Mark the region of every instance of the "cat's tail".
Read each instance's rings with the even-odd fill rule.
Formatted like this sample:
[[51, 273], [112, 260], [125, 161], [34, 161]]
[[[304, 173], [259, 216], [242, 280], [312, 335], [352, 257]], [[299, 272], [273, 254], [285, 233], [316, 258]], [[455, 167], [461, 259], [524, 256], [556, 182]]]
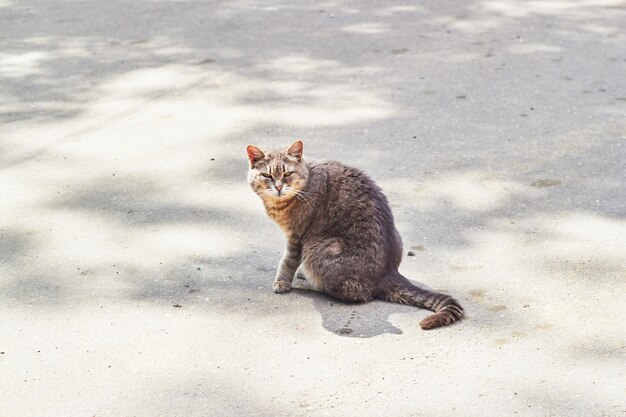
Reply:
[[464, 317], [464, 310], [455, 299], [447, 295], [427, 290], [419, 287], [410, 282], [409, 280], [398, 272], [394, 272], [386, 282], [386, 285], [380, 289], [379, 298], [384, 300], [428, 309], [435, 312], [421, 321], [420, 325], [422, 329], [426, 330], [452, 324]]

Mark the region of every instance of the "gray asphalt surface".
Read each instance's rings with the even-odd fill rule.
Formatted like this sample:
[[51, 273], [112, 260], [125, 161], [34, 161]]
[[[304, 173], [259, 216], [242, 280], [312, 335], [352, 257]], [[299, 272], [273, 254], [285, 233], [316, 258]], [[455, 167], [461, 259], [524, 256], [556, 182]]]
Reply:
[[[618, 0], [323, 1], [0, 1], [0, 417], [157, 416], [626, 416], [626, 43], [626, 1]], [[260, 201], [247, 187], [245, 145], [271, 146], [289, 143], [294, 137], [305, 140], [305, 158], [337, 159], [365, 170], [381, 185], [390, 199], [407, 253], [400, 270], [413, 280], [458, 297], [469, 317], [458, 325], [430, 332], [418, 329], [426, 311], [383, 302], [349, 306], [301, 289], [277, 296], [270, 285], [284, 242], [280, 229], [265, 217]]]

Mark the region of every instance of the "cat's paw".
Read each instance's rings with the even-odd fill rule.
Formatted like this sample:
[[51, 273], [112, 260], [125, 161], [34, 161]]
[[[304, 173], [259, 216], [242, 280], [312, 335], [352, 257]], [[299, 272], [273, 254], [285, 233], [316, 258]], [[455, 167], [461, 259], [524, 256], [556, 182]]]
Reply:
[[273, 286], [275, 294], [276, 293], [283, 293], [287, 292], [291, 290], [291, 285], [289, 282], [285, 281], [274, 281]]

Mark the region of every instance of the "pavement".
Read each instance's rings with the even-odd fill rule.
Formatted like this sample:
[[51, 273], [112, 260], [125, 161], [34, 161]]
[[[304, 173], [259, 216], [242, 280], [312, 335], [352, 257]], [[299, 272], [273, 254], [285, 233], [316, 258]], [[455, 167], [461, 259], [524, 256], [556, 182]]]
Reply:
[[[105, 1], [0, 0], [0, 417], [303, 416], [555, 416], [616, 417], [626, 415], [626, 103], [626, 0], [320, 1]], [[305, 140], [304, 158], [339, 160], [367, 171], [388, 195], [406, 249], [401, 272], [411, 279], [459, 298], [468, 318], [454, 326], [426, 332], [417, 325], [427, 311], [387, 303], [345, 304], [303, 289], [276, 296], [271, 284], [285, 239], [246, 184], [246, 144], [268, 147], [290, 143], [295, 137]]]

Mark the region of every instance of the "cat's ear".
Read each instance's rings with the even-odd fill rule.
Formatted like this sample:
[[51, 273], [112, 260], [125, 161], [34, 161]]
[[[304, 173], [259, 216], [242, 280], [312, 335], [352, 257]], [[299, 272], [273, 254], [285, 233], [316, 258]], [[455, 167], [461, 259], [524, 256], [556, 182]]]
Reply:
[[295, 157], [300, 161], [302, 160], [303, 147], [303, 143], [302, 140], [297, 140], [291, 144], [287, 151], [287, 155], [288, 154]]
[[247, 153], [251, 168], [254, 164], [260, 160], [264, 159], [265, 155], [262, 150], [257, 147], [253, 145], [248, 145], [247, 148]]

